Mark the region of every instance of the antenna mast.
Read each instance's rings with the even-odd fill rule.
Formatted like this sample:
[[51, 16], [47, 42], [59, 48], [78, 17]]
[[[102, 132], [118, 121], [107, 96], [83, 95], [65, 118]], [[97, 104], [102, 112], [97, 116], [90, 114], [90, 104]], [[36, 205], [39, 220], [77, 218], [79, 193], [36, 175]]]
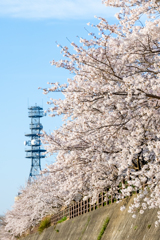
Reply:
[[28, 117], [31, 118], [31, 122], [30, 126], [31, 132], [30, 134], [25, 134], [26, 137], [30, 137], [31, 138], [29, 141], [25, 141], [24, 144], [30, 146], [31, 148], [25, 150], [26, 154], [26, 158], [30, 158], [31, 160], [31, 167], [28, 181], [30, 182], [38, 176], [41, 170], [41, 158], [45, 158], [45, 156], [43, 153], [47, 150], [41, 149], [41, 139], [40, 141], [41, 130], [43, 129], [43, 125], [40, 122], [40, 117], [41, 119], [45, 115], [43, 111], [43, 108], [40, 107], [35, 104], [36, 105], [28, 108], [29, 112], [28, 113]]

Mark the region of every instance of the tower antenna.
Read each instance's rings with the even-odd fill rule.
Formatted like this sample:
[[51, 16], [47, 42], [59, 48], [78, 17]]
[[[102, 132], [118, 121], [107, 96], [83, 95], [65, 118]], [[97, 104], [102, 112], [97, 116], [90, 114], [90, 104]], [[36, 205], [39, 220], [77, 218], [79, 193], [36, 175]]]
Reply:
[[43, 108], [40, 107], [35, 104], [36, 105], [28, 108], [29, 112], [28, 113], [28, 117], [31, 118], [31, 123], [30, 125], [31, 133], [27, 134], [25, 134], [26, 137], [30, 137], [30, 140], [24, 142], [24, 145], [27, 145], [31, 147], [32, 148], [28, 149], [25, 150], [26, 154], [26, 158], [30, 158], [31, 160], [31, 167], [28, 181], [30, 182], [35, 179], [39, 174], [41, 170], [41, 159], [44, 158], [45, 158], [45, 154], [42, 154], [47, 151], [43, 149], [41, 149], [41, 142], [40, 138], [41, 134], [41, 130], [43, 129], [43, 125], [40, 122], [40, 117], [41, 119], [45, 115], [43, 111]]

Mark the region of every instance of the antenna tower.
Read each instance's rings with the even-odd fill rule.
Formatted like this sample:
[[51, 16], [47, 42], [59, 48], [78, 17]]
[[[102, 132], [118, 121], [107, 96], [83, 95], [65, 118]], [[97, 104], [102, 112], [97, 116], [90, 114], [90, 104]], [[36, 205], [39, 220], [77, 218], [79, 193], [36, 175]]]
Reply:
[[43, 125], [40, 122], [40, 117], [41, 119], [45, 115], [43, 111], [43, 108], [40, 107], [35, 104], [36, 105], [28, 108], [29, 112], [28, 113], [28, 117], [31, 118], [31, 123], [30, 125], [31, 133], [27, 134], [25, 134], [26, 137], [30, 137], [30, 140], [24, 142], [24, 145], [27, 145], [31, 147], [32, 148], [28, 149], [25, 150], [26, 154], [26, 158], [30, 158], [31, 160], [31, 167], [28, 181], [30, 182], [31, 181], [35, 179], [39, 174], [41, 170], [41, 158], [45, 158], [45, 156], [43, 153], [47, 150], [41, 149], [41, 139], [40, 141], [41, 130], [43, 129]]

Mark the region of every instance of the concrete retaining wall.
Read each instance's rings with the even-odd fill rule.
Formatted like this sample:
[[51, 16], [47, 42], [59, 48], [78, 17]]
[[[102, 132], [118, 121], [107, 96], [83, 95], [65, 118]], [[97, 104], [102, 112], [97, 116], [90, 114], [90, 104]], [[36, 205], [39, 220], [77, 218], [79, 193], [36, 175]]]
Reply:
[[[103, 235], [101, 240], [154, 240], [160, 240], [160, 227], [155, 228], [154, 223], [157, 218], [157, 210], [148, 210], [142, 215], [138, 214], [137, 218], [133, 219], [131, 214], [128, 213], [128, 207], [132, 202], [134, 197], [125, 199], [122, 203], [117, 204], [115, 203], [108, 206], [102, 207], [96, 210], [74, 218], [61, 223], [56, 225], [56, 229], [52, 226], [44, 230], [42, 234], [36, 233], [28, 236], [22, 239], [25, 240], [96, 240], [102, 228], [104, 222], [107, 217], [109, 217], [110, 221]], [[120, 210], [120, 205], [126, 205], [126, 209], [122, 212]], [[55, 231], [59, 229], [59, 232]]]

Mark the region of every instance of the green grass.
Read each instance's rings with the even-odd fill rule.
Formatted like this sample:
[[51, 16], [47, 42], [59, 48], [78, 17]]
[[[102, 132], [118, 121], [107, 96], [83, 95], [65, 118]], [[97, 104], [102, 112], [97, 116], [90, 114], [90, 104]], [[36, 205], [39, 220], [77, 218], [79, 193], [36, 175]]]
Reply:
[[98, 236], [97, 240], [101, 240], [102, 237], [109, 223], [110, 219], [111, 218], [107, 217], [103, 225], [99, 235]]
[[139, 227], [137, 226], [135, 226], [134, 229], [135, 230]]
[[150, 229], [151, 225], [150, 223], [148, 226], [148, 229]]
[[65, 215], [62, 219], [57, 222], [58, 223], [65, 222], [63, 221], [67, 220], [67, 217]]
[[44, 229], [50, 227], [51, 225], [51, 218], [49, 217], [47, 217], [43, 220], [42, 220], [38, 229], [39, 232], [42, 233]]

